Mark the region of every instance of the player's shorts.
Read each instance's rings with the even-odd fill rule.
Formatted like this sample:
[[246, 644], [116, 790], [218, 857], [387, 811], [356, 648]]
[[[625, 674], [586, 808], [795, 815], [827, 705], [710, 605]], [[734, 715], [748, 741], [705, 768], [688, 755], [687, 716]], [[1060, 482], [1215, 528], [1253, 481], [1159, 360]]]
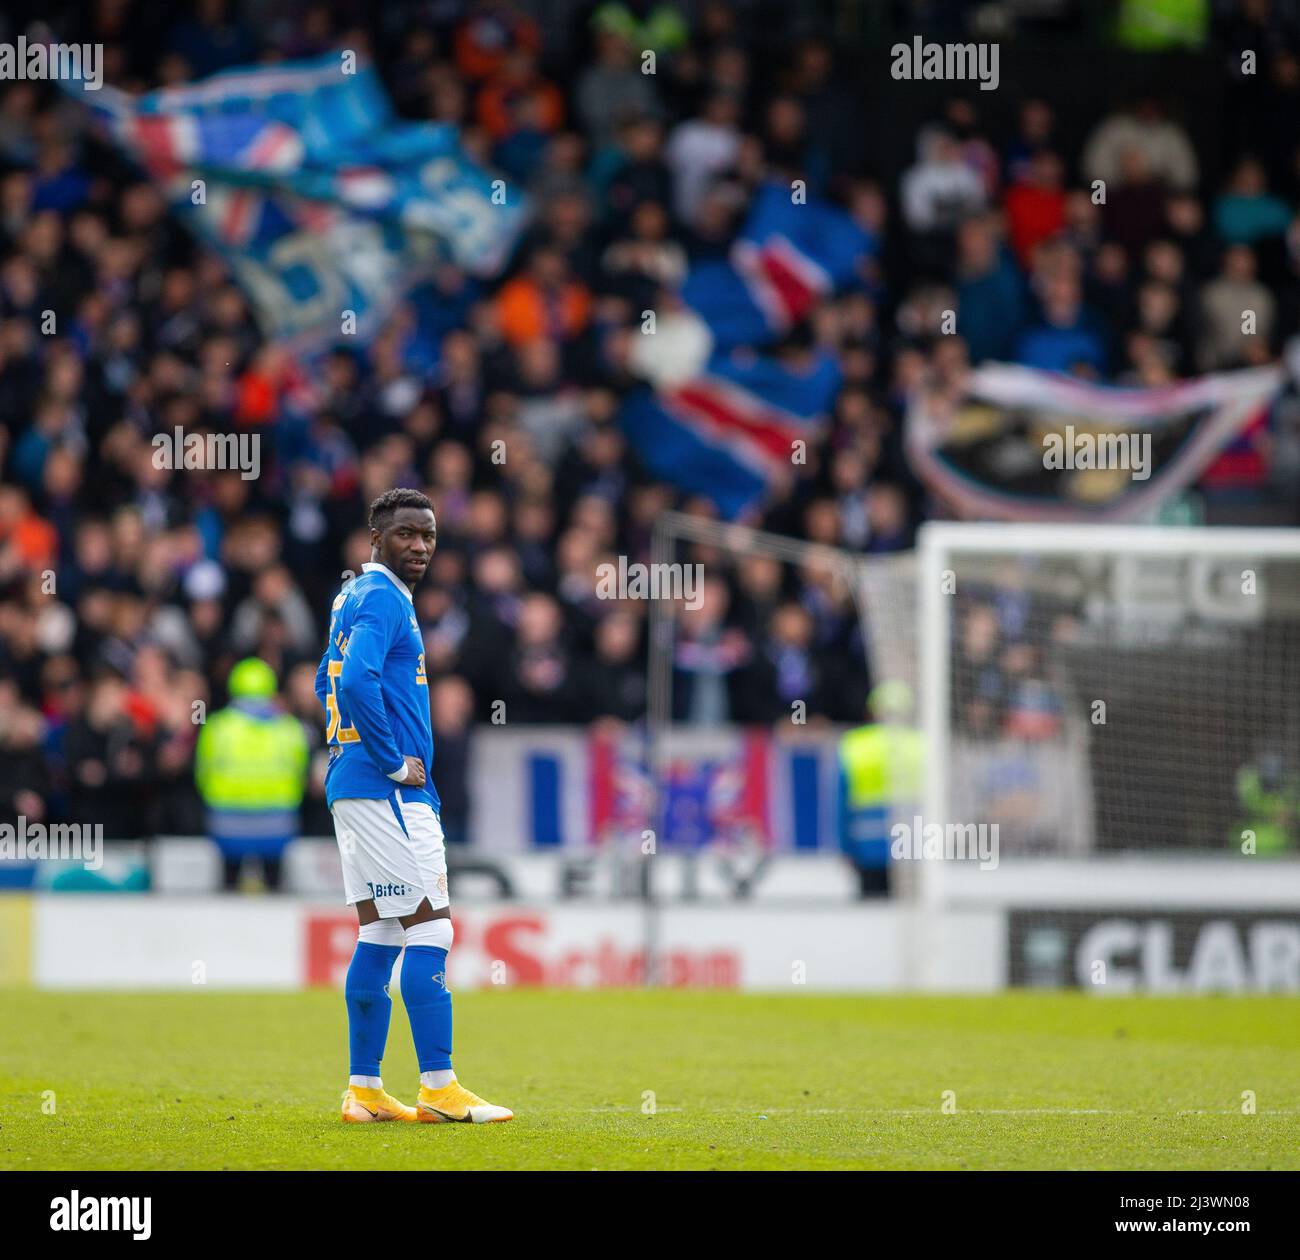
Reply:
[[403, 802], [400, 788], [383, 800], [352, 798], [334, 800], [332, 811], [342, 864], [347, 905], [373, 899], [381, 918], [406, 917], [414, 912], [426, 896], [433, 910], [449, 905], [446, 859], [443, 832], [438, 817], [426, 802]]

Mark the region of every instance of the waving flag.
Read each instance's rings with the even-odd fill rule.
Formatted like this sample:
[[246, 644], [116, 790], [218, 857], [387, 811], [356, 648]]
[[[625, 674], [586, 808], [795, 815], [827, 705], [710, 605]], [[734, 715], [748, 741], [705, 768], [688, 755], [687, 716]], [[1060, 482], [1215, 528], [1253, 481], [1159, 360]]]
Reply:
[[620, 418], [625, 433], [650, 472], [684, 490], [708, 496], [731, 519], [761, 499], [771, 483], [791, 474], [798, 442], [815, 440], [841, 380], [834, 358], [819, 354], [808, 368], [796, 371], [773, 359], [737, 353], [713, 355], [702, 372], [686, 381], [638, 391], [626, 399]]
[[225, 257], [252, 300], [266, 334], [308, 351], [337, 339], [344, 310], [353, 312], [359, 338], [372, 333], [411, 287], [447, 259], [480, 277], [499, 271], [524, 225], [526, 209], [521, 197], [463, 156], [454, 127], [397, 120], [373, 66], [359, 64], [349, 74], [339, 53], [308, 61], [224, 72], [196, 84], [135, 98], [107, 86], [88, 103], [101, 125], [162, 187], [173, 209], [192, 230]]
[[789, 187], [769, 183], [758, 190], [743, 230], [732, 249], [729, 261], [700, 264], [690, 271], [683, 286], [682, 297], [709, 325], [720, 348], [762, 344], [788, 332], [822, 300], [857, 276], [861, 261], [875, 250], [871, 236], [840, 208], [815, 198], [801, 205], [792, 202]]
[[620, 415], [622, 426], [650, 472], [681, 489], [709, 497], [731, 519], [762, 500], [773, 485], [790, 476], [798, 441], [816, 439], [840, 384], [837, 366], [829, 355], [819, 355], [806, 370], [793, 370], [775, 359], [742, 352], [741, 347], [759, 347], [785, 335], [821, 302], [859, 274], [862, 261], [875, 249], [871, 236], [843, 211], [827, 202], [792, 203], [787, 186], [768, 184], [759, 190], [729, 260], [698, 265], [689, 272], [680, 295], [685, 309], [661, 317], [654, 337], [634, 339], [628, 367], [653, 385], [628, 396]]
[[1282, 368], [1264, 366], [1151, 388], [1113, 388], [1023, 366], [987, 364], [970, 373], [964, 397], [954, 409], [946, 398], [937, 408], [923, 389], [911, 399], [906, 417], [905, 444], [910, 463], [929, 488], [963, 515], [1006, 520], [1135, 520], [1151, 514], [1165, 499], [1196, 481], [1228, 443], [1266, 412], [1285, 382]]

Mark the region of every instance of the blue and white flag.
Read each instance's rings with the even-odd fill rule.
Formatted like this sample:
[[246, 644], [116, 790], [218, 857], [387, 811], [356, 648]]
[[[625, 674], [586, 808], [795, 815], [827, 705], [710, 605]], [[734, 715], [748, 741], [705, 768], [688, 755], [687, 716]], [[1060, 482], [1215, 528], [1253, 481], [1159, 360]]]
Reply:
[[87, 102], [108, 133], [161, 185], [175, 213], [201, 238], [224, 256], [251, 299], [266, 335], [308, 352], [339, 337], [344, 311], [354, 313], [356, 335], [364, 341], [415, 284], [448, 259], [478, 277], [500, 271], [524, 226], [527, 209], [520, 194], [466, 158], [454, 128], [396, 118], [375, 70], [362, 62], [349, 73], [340, 53], [308, 61], [228, 71], [189, 86], [158, 91], [136, 99], [108, 86]]

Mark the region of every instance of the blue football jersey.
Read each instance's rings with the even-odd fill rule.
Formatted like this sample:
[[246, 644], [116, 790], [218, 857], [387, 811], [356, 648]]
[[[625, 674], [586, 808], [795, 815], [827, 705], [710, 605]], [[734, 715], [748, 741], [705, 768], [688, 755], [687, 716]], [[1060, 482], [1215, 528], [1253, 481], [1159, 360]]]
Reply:
[[[433, 745], [424, 645], [409, 588], [384, 565], [365, 563], [362, 575], [346, 584], [332, 605], [328, 645], [317, 672], [315, 690], [326, 712], [326, 731], [331, 757], [326, 776], [326, 804], [346, 798], [384, 799], [400, 788], [404, 802], [424, 801], [437, 812], [441, 806], [432, 778]], [[387, 774], [400, 770], [406, 755], [422, 760], [427, 781], [423, 788], [395, 783]]]

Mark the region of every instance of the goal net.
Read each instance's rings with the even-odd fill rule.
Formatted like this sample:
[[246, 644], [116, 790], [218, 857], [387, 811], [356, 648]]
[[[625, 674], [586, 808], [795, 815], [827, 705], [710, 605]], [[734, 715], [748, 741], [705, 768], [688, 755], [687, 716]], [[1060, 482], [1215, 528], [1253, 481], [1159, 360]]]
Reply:
[[773, 856], [840, 854], [838, 744], [841, 733], [866, 721], [868, 702], [883, 682], [895, 684], [899, 721], [918, 722], [915, 556], [868, 556], [682, 513], [667, 513], [655, 523], [652, 563], [697, 580], [696, 607], [680, 599], [653, 601], [650, 612], [647, 764], [656, 799], [657, 835], [662, 847], [675, 854], [747, 848]]
[[[926, 524], [914, 553], [876, 557], [669, 513], [655, 529], [656, 562], [700, 565], [725, 602], [701, 617], [666, 599], [652, 603], [647, 768], [657, 835], [668, 853], [702, 856], [748, 848], [771, 854], [838, 853], [836, 746], [845, 730], [866, 720], [865, 698], [883, 683], [900, 684], [915, 706], [898, 720], [920, 729], [923, 769], [916, 792], [895, 794], [883, 821], [891, 838], [888, 904], [898, 909], [907, 985], [934, 988], [1028, 985], [1195, 991], [1300, 987], [1300, 532], [1276, 530]], [[779, 609], [792, 602], [805, 608], [817, 670], [832, 682], [831, 712], [799, 712], [772, 672], [753, 671], [748, 686], [767, 707], [711, 724], [720, 692], [707, 680], [712, 618], [745, 628], [749, 652], [767, 651]]]
[[925, 817], [960, 835], [977, 830], [996, 840], [995, 862], [953, 859], [923, 863], [922, 902], [934, 912], [987, 907], [1003, 915], [1006, 978], [1011, 984], [1105, 984], [1150, 988], [1242, 987], [1298, 969], [1278, 954], [1300, 952], [1300, 924], [1294, 923], [1300, 832], [1300, 532], [1279, 530], [973, 525], [939, 522], [923, 527], [919, 556], [921, 668], [929, 755]]

